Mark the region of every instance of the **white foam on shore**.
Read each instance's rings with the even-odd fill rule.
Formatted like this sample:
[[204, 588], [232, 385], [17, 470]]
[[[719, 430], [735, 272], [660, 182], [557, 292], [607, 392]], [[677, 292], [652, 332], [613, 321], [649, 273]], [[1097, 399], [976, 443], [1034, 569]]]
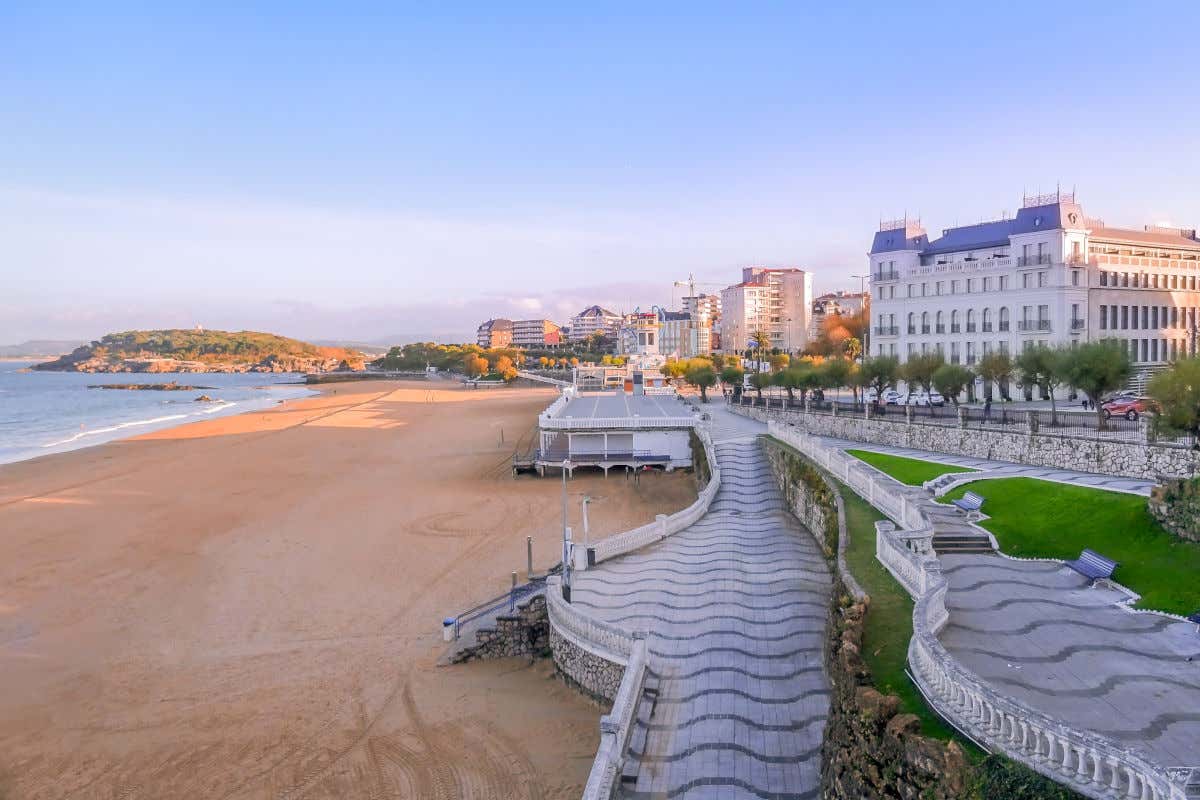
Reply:
[[75, 442], [85, 437], [114, 432], [131, 427], [142, 426], [186, 418], [187, 414], [176, 414], [142, 420], [126, 422], [113, 426], [82, 431], [66, 439], [41, 445], [44, 448], [59, 446]]

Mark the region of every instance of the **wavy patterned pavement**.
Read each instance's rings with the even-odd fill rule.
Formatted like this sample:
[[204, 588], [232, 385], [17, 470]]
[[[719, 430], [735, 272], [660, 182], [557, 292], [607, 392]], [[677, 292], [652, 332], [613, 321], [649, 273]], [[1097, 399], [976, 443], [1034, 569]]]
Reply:
[[941, 560], [949, 585], [947, 601], [951, 621], [939, 636], [949, 652], [979, 676], [1028, 705], [1078, 727], [1101, 733], [1127, 746], [1141, 748], [1166, 767], [1200, 765], [1200, 636], [1193, 625], [1155, 614], [1131, 613], [1114, 604], [1125, 597], [1109, 588], [1089, 588], [1085, 578], [1057, 563], [1007, 560], [992, 556], [943, 554]]
[[572, 602], [607, 621], [650, 632], [651, 671], [661, 680], [657, 711], [645, 726], [644, 749], [629, 755], [640, 763], [636, 785], [625, 789], [626, 797], [707, 798], [813, 798], [819, 797], [820, 751], [829, 694], [822, 655], [831, 581], [826, 564], [813, 537], [786, 511], [755, 436], [766, 427], [714, 408], [712, 431], [723, 481], [706, 517], [660, 543], [609, 561], [576, 576]]

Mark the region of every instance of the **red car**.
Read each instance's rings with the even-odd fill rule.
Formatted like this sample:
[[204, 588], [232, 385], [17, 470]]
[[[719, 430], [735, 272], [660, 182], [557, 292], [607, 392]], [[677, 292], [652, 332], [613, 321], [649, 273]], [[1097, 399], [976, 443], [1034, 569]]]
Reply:
[[1136, 420], [1142, 413], [1154, 412], [1156, 408], [1153, 399], [1142, 397], [1126, 397], [1111, 400], [1101, 405], [1101, 409], [1106, 419], [1115, 416], [1122, 416], [1128, 420]]

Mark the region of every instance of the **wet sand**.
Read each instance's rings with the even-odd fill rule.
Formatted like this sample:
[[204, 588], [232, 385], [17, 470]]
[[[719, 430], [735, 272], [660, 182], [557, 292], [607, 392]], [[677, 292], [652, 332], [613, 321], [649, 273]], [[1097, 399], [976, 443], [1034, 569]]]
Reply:
[[[439, 668], [440, 618], [507, 589], [511, 570], [525, 571], [524, 536], [535, 538], [535, 565], [543, 568], [558, 558], [560, 505], [558, 480], [511, 477], [509, 463], [515, 440], [531, 435], [537, 412], [555, 396], [545, 389], [466, 390], [448, 383], [367, 382], [330, 385], [319, 397], [0, 468], [0, 798], [544, 798], [579, 796], [597, 743], [599, 708], [556, 680], [547, 661], [508, 660]], [[695, 497], [690, 475], [651, 475], [636, 486], [621, 477], [579, 476], [570, 484], [572, 524], [578, 526], [579, 495], [597, 496], [588, 513], [597, 539], [683, 507]]]

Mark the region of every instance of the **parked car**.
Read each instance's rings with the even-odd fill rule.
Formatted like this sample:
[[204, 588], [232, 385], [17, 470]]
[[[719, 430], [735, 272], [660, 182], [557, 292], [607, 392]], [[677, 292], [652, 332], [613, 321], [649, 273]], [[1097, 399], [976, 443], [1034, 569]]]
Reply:
[[1157, 410], [1156, 405], [1152, 399], [1144, 397], [1124, 398], [1114, 399], [1102, 404], [1101, 408], [1103, 415], [1106, 419], [1116, 416], [1123, 417], [1128, 420], [1137, 420], [1142, 413], [1152, 413]]
[[897, 401], [899, 405], [926, 406], [935, 406], [940, 407], [945, 405], [945, 401], [944, 397], [935, 391], [928, 394], [922, 391], [918, 392], [912, 392], [900, 396]]
[[877, 401], [876, 391], [873, 389], [865, 391], [864, 402], [871, 403], [881, 402], [886, 405], [897, 405], [902, 394], [893, 389], [888, 389], [883, 392], [881, 398]]

